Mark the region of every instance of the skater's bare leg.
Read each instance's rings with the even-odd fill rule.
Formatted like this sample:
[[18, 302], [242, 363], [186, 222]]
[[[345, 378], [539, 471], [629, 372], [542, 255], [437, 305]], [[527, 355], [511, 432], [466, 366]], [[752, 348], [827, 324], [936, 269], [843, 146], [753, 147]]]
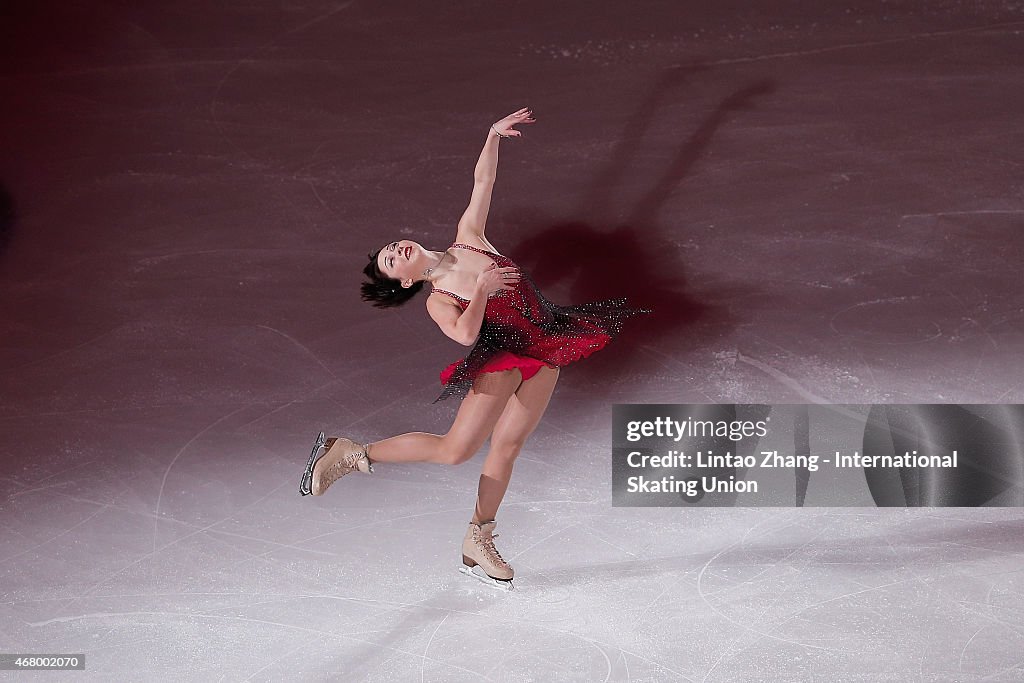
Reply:
[[546, 409], [558, 377], [558, 369], [545, 367], [519, 387], [509, 399], [494, 429], [489, 450], [480, 478], [475, 512], [472, 521], [478, 524], [494, 520], [499, 506], [507, 489], [511, 476], [514, 462], [526, 440], [535, 429]]
[[452, 426], [445, 435], [417, 432], [407, 433], [371, 443], [367, 449], [371, 462], [411, 462], [422, 461], [446, 464], [459, 464], [473, 457], [493, 430], [511, 396], [522, 383], [522, 375], [518, 369], [480, 374], [462, 402]]

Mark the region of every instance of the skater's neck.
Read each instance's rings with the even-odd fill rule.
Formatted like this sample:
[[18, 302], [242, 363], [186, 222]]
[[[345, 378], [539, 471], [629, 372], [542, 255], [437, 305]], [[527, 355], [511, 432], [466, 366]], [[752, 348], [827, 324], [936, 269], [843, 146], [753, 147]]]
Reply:
[[441, 279], [451, 270], [451, 261], [453, 260], [449, 255], [447, 250], [442, 252], [434, 251], [428, 252], [434, 264], [425, 274], [425, 280], [432, 284]]

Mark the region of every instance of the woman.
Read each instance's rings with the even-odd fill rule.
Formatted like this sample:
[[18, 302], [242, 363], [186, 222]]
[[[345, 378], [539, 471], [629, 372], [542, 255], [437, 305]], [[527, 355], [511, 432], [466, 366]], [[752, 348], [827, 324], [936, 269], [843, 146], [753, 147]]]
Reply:
[[[547, 300], [509, 258], [498, 253], [483, 233], [496, 172], [499, 140], [522, 135], [514, 126], [536, 122], [526, 107], [492, 125], [475, 169], [475, 181], [469, 205], [459, 222], [455, 243], [445, 251], [431, 251], [409, 240], [393, 241], [372, 254], [364, 272], [371, 280], [362, 284], [362, 297], [380, 308], [404, 304], [428, 282], [432, 285], [425, 304], [429, 315], [447, 336], [472, 349], [468, 356], [445, 369], [440, 376], [444, 389], [438, 400], [455, 395], [463, 397], [452, 428], [444, 435], [413, 432], [362, 445], [345, 438], [317, 439], [300, 486], [300, 494], [322, 495], [333, 482], [351, 472], [373, 473], [373, 463], [425, 461], [457, 465], [473, 457], [489, 435], [492, 441], [479, 482], [475, 511], [463, 540], [463, 571], [496, 586], [510, 589], [514, 571], [494, 547], [495, 516], [508, 485], [516, 456], [543, 416], [559, 374], [559, 368], [604, 347], [621, 328], [623, 319], [645, 311], [628, 307], [624, 298], [563, 308]], [[485, 575], [472, 570], [478, 565]]]

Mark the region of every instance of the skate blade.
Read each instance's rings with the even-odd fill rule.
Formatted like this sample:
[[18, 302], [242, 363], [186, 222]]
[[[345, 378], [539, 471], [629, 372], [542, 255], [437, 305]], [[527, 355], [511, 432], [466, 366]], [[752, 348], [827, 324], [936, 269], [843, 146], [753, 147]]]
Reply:
[[485, 584], [505, 592], [509, 592], [514, 590], [512, 580], [502, 580], [493, 578], [488, 575], [481, 569], [479, 573], [475, 571], [476, 567], [472, 568], [461, 564], [459, 571], [480, 581]]
[[314, 445], [305, 470], [300, 483], [299, 491], [301, 496], [311, 495], [311, 486], [314, 466], [318, 458], [318, 453], [325, 443], [325, 436], [324, 432], [320, 432]]

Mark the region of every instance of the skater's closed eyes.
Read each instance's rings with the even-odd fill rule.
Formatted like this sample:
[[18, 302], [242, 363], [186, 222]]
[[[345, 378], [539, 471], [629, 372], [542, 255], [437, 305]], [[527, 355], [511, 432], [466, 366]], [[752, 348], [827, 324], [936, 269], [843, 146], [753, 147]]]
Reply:
[[472, 458], [490, 436], [490, 446], [479, 482], [474, 514], [462, 542], [462, 571], [494, 585], [510, 589], [514, 571], [494, 546], [495, 517], [510, 480], [514, 461], [544, 414], [561, 369], [602, 349], [620, 332], [627, 318], [647, 311], [631, 307], [624, 298], [563, 307], [548, 300], [510, 258], [498, 252], [484, 233], [496, 173], [499, 140], [522, 136], [513, 126], [536, 122], [528, 108], [523, 108], [491, 125], [474, 171], [474, 183], [469, 203], [458, 223], [454, 242], [445, 250], [431, 250], [412, 240], [393, 240], [370, 253], [361, 290], [363, 299], [380, 308], [404, 305], [429, 283], [431, 288], [425, 302], [427, 312], [446, 336], [471, 348], [469, 354], [441, 371], [442, 392], [435, 402], [454, 396], [462, 398], [454, 422], [445, 435], [412, 432], [362, 444], [352, 439], [318, 436], [299, 487], [302, 494], [322, 495], [333, 482], [352, 472], [372, 473], [374, 463], [427, 461], [442, 464], [459, 464]]
[[415, 242], [403, 240], [390, 243], [377, 251], [375, 255], [371, 255], [371, 259], [375, 261], [378, 271], [385, 277], [401, 281], [408, 280], [409, 286], [414, 281], [415, 269], [409, 269], [409, 264], [419, 262], [426, 251], [422, 246]]

